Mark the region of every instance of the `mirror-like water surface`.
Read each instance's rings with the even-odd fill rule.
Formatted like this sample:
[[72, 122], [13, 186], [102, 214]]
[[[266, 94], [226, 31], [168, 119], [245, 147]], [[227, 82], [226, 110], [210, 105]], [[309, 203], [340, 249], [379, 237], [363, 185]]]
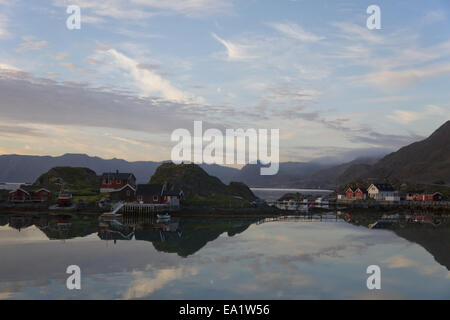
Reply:
[[[152, 218], [125, 218], [120, 221], [99, 221], [98, 217], [77, 215], [72, 216], [30, 215], [0, 215], [0, 299], [71, 299], [75, 298], [106, 299], [369, 299], [391, 298], [424, 299], [450, 299], [450, 224], [448, 220], [427, 215], [412, 217], [386, 217], [363, 215], [329, 214], [325, 216], [292, 217], [280, 219], [200, 217], [173, 218], [169, 223], [161, 223]], [[82, 289], [70, 291], [66, 287], [66, 268], [70, 265], [79, 265], [82, 273]], [[381, 290], [368, 290], [366, 268], [370, 265], [380, 265], [382, 275]], [[372, 225], [381, 219], [384, 223]]]

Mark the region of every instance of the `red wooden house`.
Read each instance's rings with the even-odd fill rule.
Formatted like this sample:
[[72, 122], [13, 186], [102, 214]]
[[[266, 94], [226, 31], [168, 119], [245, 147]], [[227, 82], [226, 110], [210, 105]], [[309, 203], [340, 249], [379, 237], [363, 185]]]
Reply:
[[31, 200], [37, 202], [46, 202], [51, 200], [51, 192], [48, 190], [44, 188], [42, 188], [31, 192]]
[[19, 188], [9, 193], [9, 201], [12, 202], [26, 202], [31, 201], [31, 197], [30, 192], [29, 192], [23, 188]]
[[435, 193], [426, 193], [419, 195], [418, 196], [416, 201], [423, 201], [428, 202], [437, 201], [441, 201], [442, 199], [442, 194], [437, 192]]
[[134, 189], [136, 189], [136, 180], [135, 176], [131, 173], [120, 173], [118, 170], [114, 173], [103, 173], [100, 179], [100, 192], [103, 193], [115, 192], [120, 190], [128, 184]]
[[162, 204], [163, 202], [163, 198], [162, 194], [164, 190], [164, 186], [159, 184], [139, 184], [137, 188], [136, 194], [136, 198], [137, 202], [141, 203], [152, 204]]
[[180, 201], [184, 196], [183, 191], [174, 190], [168, 191], [170, 190], [165, 190], [162, 195], [163, 199], [162, 198], [163, 203], [170, 204], [168, 205], [174, 206], [178, 206], [180, 205]]
[[136, 201], [140, 203], [153, 204], [163, 204], [178, 205], [183, 196], [183, 192], [175, 190], [166, 190], [165, 185], [155, 184], [138, 184], [136, 192]]
[[436, 201], [440, 201], [444, 198], [442, 194], [438, 192], [434, 193], [430, 193], [425, 191], [411, 191], [406, 194], [406, 200], [421, 201], [429, 202]]
[[9, 201], [18, 203], [21, 202], [46, 202], [51, 200], [51, 192], [48, 190], [44, 188], [37, 189], [35, 190], [25, 187], [21, 187], [9, 193]]
[[367, 198], [367, 194], [368, 194], [366, 189], [362, 188], [357, 188], [355, 192], [354, 193], [354, 197], [359, 200], [365, 200]]
[[136, 195], [136, 189], [131, 186], [132, 185], [126, 184], [125, 186], [120, 189], [116, 191], [110, 192], [110, 200], [113, 201], [118, 201], [131, 202], [135, 201]]
[[355, 197], [355, 193], [352, 188], [348, 188], [346, 192], [346, 198], [349, 199], [354, 199]]

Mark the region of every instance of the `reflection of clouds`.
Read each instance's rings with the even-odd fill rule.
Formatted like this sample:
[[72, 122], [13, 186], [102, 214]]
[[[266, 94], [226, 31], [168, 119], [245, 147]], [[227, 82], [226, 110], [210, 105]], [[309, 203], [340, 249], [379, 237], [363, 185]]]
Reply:
[[153, 294], [157, 290], [163, 288], [167, 284], [172, 281], [182, 278], [185, 276], [194, 276], [199, 272], [194, 268], [190, 268], [176, 267], [178, 268], [162, 269], [157, 271], [155, 277], [148, 278], [146, 273], [140, 271], [132, 273], [136, 279], [132, 282], [130, 286], [124, 295], [124, 299], [137, 299], [147, 297]]
[[409, 268], [409, 269], [413, 268], [422, 274], [427, 275], [431, 275], [440, 273], [445, 267], [438, 265], [432, 265], [426, 264], [422, 261], [414, 260], [403, 255], [395, 255], [381, 261], [383, 264], [387, 265], [388, 268], [392, 269], [405, 268]]
[[39, 280], [19, 281], [14, 281], [0, 282], [0, 300], [11, 299], [26, 289], [32, 287], [44, 287], [50, 285], [51, 281], [44, 279], [37, 279]]
[[386, 263], [389, 268], [405, 268], [410, 267], [417, 266], [416, 262], [412, 260], [400, 255], [396, 255], [386, 259], [382, 261], [385, 265]]
[[3, 244], [9, 243], [8, 244], [28, 242], [44, 241], [48, 241], [47, 237], [41, 230], [34, 226], [27, 227], [20, 230], [20, 233], [16, 230], [8, 226], [0, 227], [0, 242]]
[[281, 274], [277, 272], [264, 272], [258, 274], [258, 281], [250, 281], [243, 283], [237, 284], [234, 290], [241, 293], [244, 292], [247, 294], [258, 294], [262, 292], [262, 288], [270, 293], [271, 298], [294, 298], [291, 296], [286, 296], [286, 293], [293, 289], [297, 290], [308, 287], [314, 284], [314, 280], [312, 275], [297, 273], [296, 272]]
[[14, 295], [12, 293], [8, 292], [0, 292], [0, 300], [2, 300], [11, 299]]
[[[78, 264], [82, 267], [83, 283], [82, 298], [108, 298], [137, 299], [141, 298], [240, 299], [312, 299], [316, 298], [363, 299], [398, 299], [403, 294], [406, 298], [446, 297], [446, 280], [450, 279], [450, 274], [434, 262], [426, 251], [417, 245], [406, 241], [390, 231], [373, 230], [344, 223], [283, 223], [254, 224], [244, 232], [230, 238], [224, 233], [187, 258], [155, 250], [151, 243], [143, 241], [118, 241], [116, 245], [90, 237], [70, 240], [65, 243], [52, 241], [9, 245], [0, 242], [0, 250], [4, 258], [0, 266], [0, 298], [79, 298], [73, 294], [65, 291], [65, 269], [68, 264]], [[380, 261], [383, 280], [381, 293], [368, 292], [366, 288], [366, 266]], [[414, 283], [417, 279], [431, 284], [425, 288]], [[43, 279], [41, 283], [34, 279]]]

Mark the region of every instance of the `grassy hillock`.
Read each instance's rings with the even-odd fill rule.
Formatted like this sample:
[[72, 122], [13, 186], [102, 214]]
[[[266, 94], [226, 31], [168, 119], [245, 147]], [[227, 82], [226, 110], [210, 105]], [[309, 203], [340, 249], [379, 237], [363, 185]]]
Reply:
[[185, 197], [185, 204], [197, 206], [237, 207], [249, 206], [250, 202], [257, 199], [257, 198], [245, 184], [231, 181], [230, 185], [225, 185], [216, 177], [208, 175], [204, 170], [197, 165], [193, 164], [183, 164], [177, 165], [173, 163], [163, 163], [156, 171], [149, 183], [154, 184], [166, 184], [167, 190], [183, 190]]
[[32, 187], [42, 187], [48, 189], [54, 193], [58, 193], [60, 190], [62, 185], [64, 184], [65, 188], [70, 190], [74, 196], [96, 196], [99, 192], [99, 178], [94, 171], [88, 168], [74, 167], [54, 167], [46, 173], [41, 175], [34, 183]]

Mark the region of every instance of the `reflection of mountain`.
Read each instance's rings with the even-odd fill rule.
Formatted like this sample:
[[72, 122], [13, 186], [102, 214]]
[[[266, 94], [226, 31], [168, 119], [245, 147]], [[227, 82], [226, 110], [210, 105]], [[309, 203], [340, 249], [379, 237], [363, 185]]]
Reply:
[[8, 221], [10, 227], [20, 231], [22, 229], [28, 228], [29, 227], [33, 225], [33, 222], [32, 217], [26, 216], [14, 215], [16, 216], [11, 216]]
[[438, 227], [434, 227], [430, 225], [421, 225], [400, 229], [393, 230], [395, 234], [407, 240], [418, 244], [430, 253], [438, 263], [444, 266], [450, 271], [450, 226], [447, 222], [447, 225], [442, 225]]
[[101, 240], [131, 240], [134, 234], [134, 231], [132, 227], [124, 225], [117, 221], [113, 220], [111, 221], [100, 221], [98, 227], [98, 235]]
[[[349, 223], [362, 226], [368, 227], [378, 221], [386, 221], [391, 222], [384, 228], [390, 230], [400, 237], [419, 245], [429, 252], [438, 263], [450, 270], [450, 221], [444, 219], [437, 216], [428, 215], [410, 216], [399, 215], [396, 217], [390, 217], [384, 218], [380, 215], [358, 214], [352, 214], [351, 217], [347, 214], [350, 218]], [[432, 226], [434, 222], [436, 225]]]
[[190, 218], [188, 219], [182, 219], [180, 223], [182, 234], [181, 238], [177, 233], [163, 233], [166, 238], [162, 239], [160, 233], [154, 229], [148, 229], [136, 230], [135, 234], [136, 240], [151, 241], [156, 250], [169, 253], [176, 253], [183, 258], [193, 254], [203, 248], [207, 243], [216, 239], [222, 234], [226, 232], [231, 237], [244, 231], [253, 223], [258, 219], [242, 219], [236, 218], [232, 219], [218, 218]]

